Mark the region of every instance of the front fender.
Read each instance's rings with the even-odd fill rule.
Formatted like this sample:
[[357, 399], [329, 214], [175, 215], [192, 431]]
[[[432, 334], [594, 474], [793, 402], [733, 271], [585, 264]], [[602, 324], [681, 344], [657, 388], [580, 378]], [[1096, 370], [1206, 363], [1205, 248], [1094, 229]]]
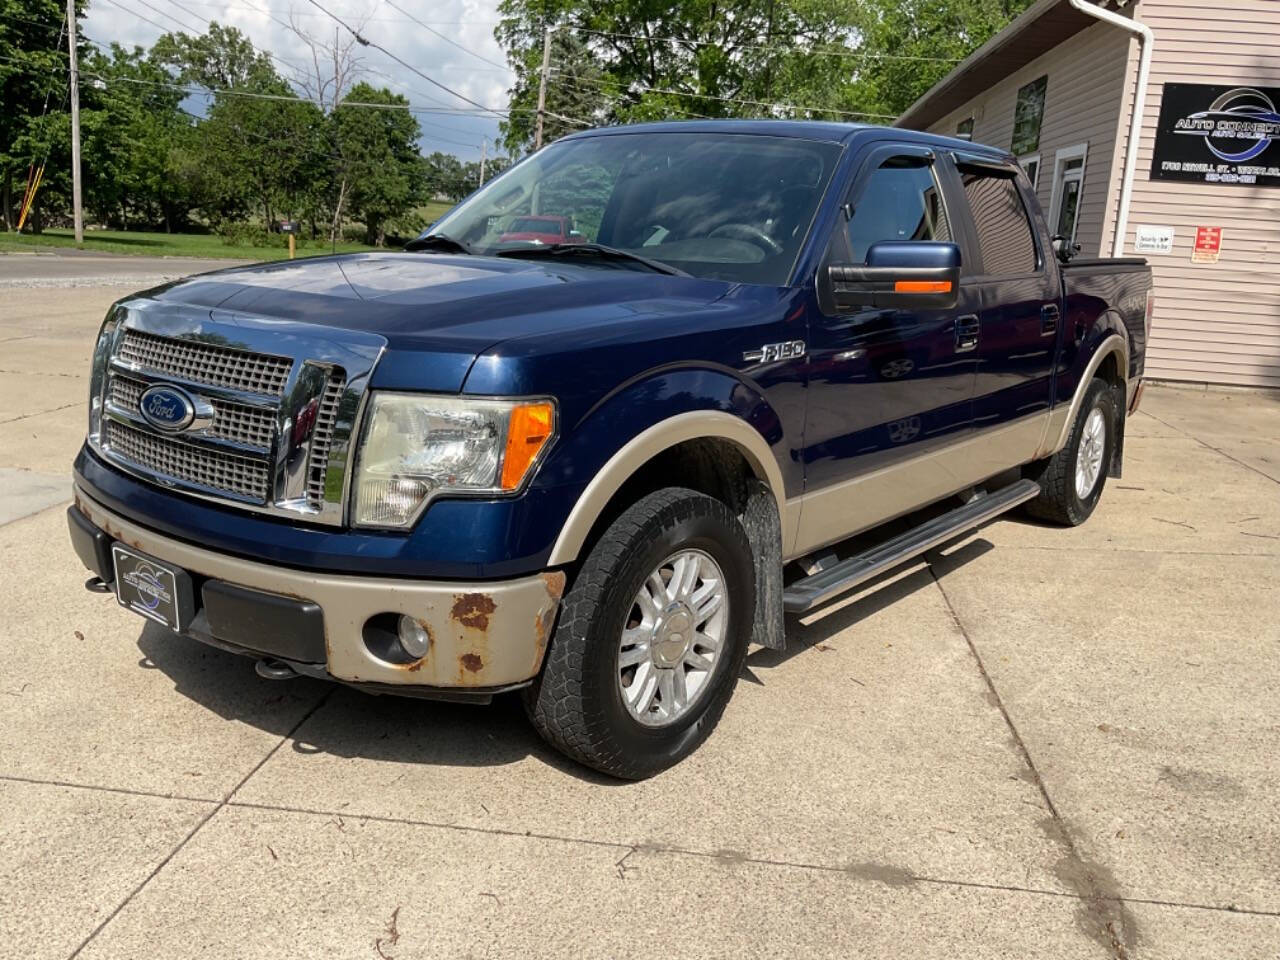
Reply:
[[713, 368], [670, 368], [637, 378], [605, 398], [565, 431], [534, 486], [585, 485], [568, 514], [547, 562], [551, 566], [575, 560], [591, 529], [617, 491], [643, 465], [664, 450], [688, 440], [712, 437], [732, 442], [781, 506], [787, 493], [780, 463], [787, 462], [787, 443], [781, 420], [758, 389], [732, 371]]

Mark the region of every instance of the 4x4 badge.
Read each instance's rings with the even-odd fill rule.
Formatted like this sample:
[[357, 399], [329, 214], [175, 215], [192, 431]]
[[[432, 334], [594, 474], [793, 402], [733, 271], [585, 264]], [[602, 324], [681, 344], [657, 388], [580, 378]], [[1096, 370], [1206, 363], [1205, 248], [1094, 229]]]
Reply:
[[779, 360], [795, 358], [804, 356], [806, 352], [806, 342], [801, 340], [790, 341], [763, 345], [760, 349], [744, 352], [743, 360], [750, 363], [767, 363]]

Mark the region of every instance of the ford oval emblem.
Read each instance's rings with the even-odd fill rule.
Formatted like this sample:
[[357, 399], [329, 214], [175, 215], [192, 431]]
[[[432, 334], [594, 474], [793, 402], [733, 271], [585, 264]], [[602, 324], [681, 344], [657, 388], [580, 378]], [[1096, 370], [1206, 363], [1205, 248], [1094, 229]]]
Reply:
[[159, 384], [151, 387], [142, 393], [139, 402], [139, 411], [144, 419], [158, 430], [174, 433], [184, 430], [193, 423], [196, 413], [196, 402], [184, 391], [172, 385]]

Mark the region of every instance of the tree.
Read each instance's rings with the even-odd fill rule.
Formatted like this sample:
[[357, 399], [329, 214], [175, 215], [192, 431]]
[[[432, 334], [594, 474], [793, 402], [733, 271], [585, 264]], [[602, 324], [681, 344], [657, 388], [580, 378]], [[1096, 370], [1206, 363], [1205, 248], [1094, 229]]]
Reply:
[[[199, 123], [194, 147], [204, 162], [198, 177], [204, 193], [204, 213], [213, 224], [241, 218], [255, 207], [269, 225], [281, 211], [292, 216], [314, 201], [316, 183], [325, 179], [332, 152], [327, 142], [325, 117], [316, 104], [299, 99], [266, 54], [259, 52], [239, 30], [212, 23], [205, 35], [168, 34], [158, 39], [152, 53], [154, 60], [173, 69], [181, 82], [205, 87], [214, 99], [203, 122]], [[179, 169], [192, 172], [189, 156], [179, 159]]]
[[[66, 5], [55, 0], [0, 0], [0, 105], [0, 208], [7, 230], [14, 229], [28, 169], [49, 157], [43, 201], [60, 190], [63, 170], [58, 132], [66, 130], [68, 77], [67, 40], [62, 28]], [[33, 227], [38, 229], [42, 219], [36, 206]], [[77, 17], [83, 14], [84, 0], [77, 0]], [[84, 56], [89, 46], [82, 41], [79, 52]]]
[[[607, 81], [600, 60], [582, 40], [569, 31], [561, 30], [553, 33], [551, 44], [551, 61], [556, 65], [554, 82], [549, 84], [546, 93], [543, 142], [549, 142], [577, 129], [597, 123], [605, 117], [612, 83]], [[533, 143], [542, 55], [541, 44], [529, 46], [519, 53], [522, 59], [511, 94], [513, 111], [500, 124], [504, 144], [508, 150], [519, 153]]]
[[[502, 125], [507, 146], [515, 151], [531, 145], [544, 28], [555, 27], [547, 110], [579, 121], [619, 123], [672, 118], [745, 116], [888, 122], [1026, 6], [1031, 0], [740, 0], [731, 5], [695, 0], [654, 4], [646, 0], [501, 0], [502, 20], [495, 33], [518, 76], [511, 92], [512, 118]], [[553, 136], [576, 126], [553, 118], [547, 122]], [[588, 98], [581, 106], [565, 101], [573, 95]]]
[[900, 114], [972, 52], [1024, 10], [1032, 0], [864, 0], [859, 7], [858, 25], [862, 39], [861, 51], [875, 56], [866, 58], [858, 73], [859, 100], [870, 110], [892, 116]]
[[[349, 196], [350, 209], [366, 226], [366, 243], [383, 246], [389, 222], [410, 212], [422, 196], [423, 164], [416, 145], [420, 130], [417, 120], [407, 109], [407, 99], [386, 89], [376, 89], [365, 82], [352, 87], [346, 99], [333, 112], [339, 178]], [[345, 102], [385, 104], [384, 108], [348, 106]]]
[[167, 231], [183, 224], [198, 198], [191, 192], [189, 179], [181, 176], [176, 164], [180, 152], [190, 148], [196, 120], [179, 106], [186, 94], [173, 86], [168, 72], [140, 47], [127, 50], [115, 44], [106, 53], [93, 48], [81, 63], [81, 117], [85, 207], [97, 221], [127, 228], [132, 224], [147, 226], [162, 224]]
[[[853, 89], [856, 5], [832, 0], [742, 0], [728, 7], [702, 0], [679, 0], [658, 6], [643, 0], [503, 0], [499, 8], [504, 18], [495, 32], [519, 78], [511, 91], [514, 118], [505, 130], [510, 148], [527, 145], [523, 116], [535, 110], [543, 33], [547, 25], [574, 38], [563, 42], [548, 89], [549, 100], [568, 89], [601, 91], [603, 103], [595, 114], [574, 120], [620, 122], [676, 117], [841, 115]], [[600, 70], [599, 80], [584, 74], [581, 62]]]

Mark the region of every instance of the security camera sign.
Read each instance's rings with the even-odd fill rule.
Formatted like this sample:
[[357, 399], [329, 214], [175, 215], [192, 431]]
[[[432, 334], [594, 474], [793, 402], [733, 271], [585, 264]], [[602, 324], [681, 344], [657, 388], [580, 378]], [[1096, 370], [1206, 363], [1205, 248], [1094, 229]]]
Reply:
[[1234, 87], [1195, 84], [1165, 83], [1150, 174], [1153, 179], [1261, 186], [1280, 186], [1280, 124], [1280, 88], [1244, 86]]

